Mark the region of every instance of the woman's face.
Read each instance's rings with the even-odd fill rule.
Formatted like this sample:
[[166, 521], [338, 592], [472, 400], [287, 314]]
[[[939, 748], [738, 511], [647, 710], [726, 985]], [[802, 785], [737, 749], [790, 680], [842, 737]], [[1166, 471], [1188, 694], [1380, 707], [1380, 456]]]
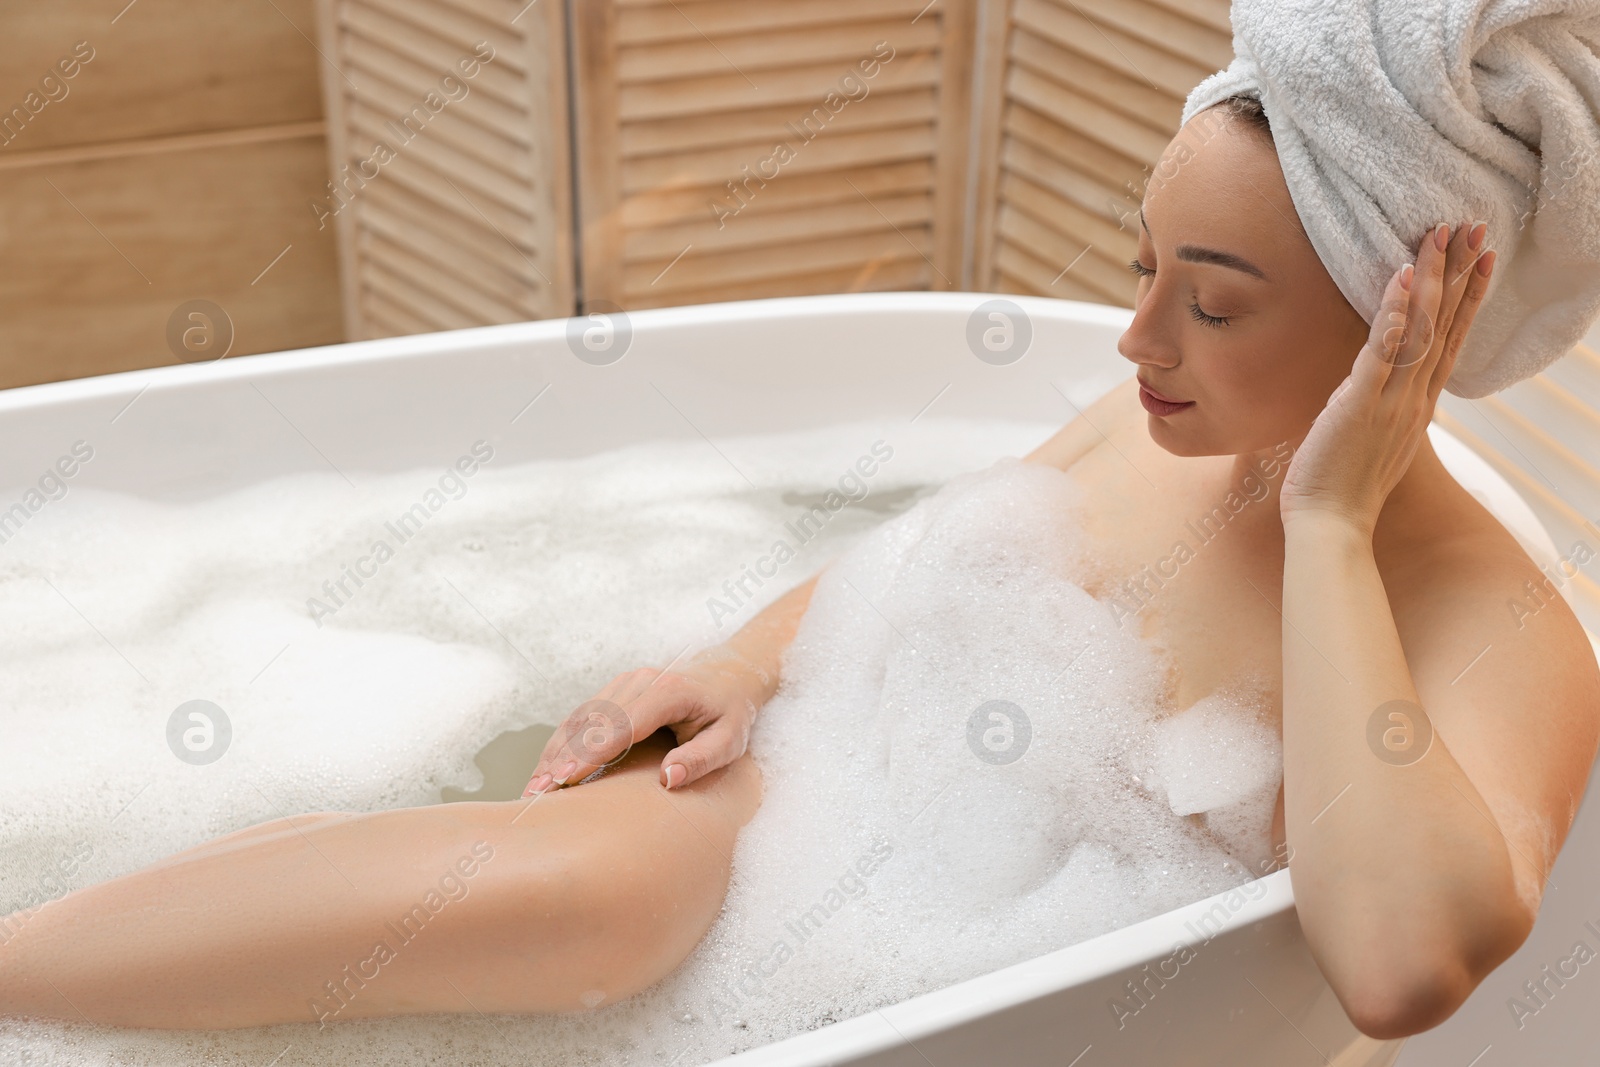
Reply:
[[1151, 438], [1168, 451], [1181, 456], [1240, 454], [1300, 440], [1352, 366], [1369, 328], [1332, 281], [1301, 227], [1273, 147], [1263, 133], [1215, 107], [1195, 116], [1168, 145], [1146, 188], [1138, 233], [1138, 255], [1131, 268], [1140, 274], [1133, 321], [1118, 343], [1120, 353], [1138, 365], [1137, 378], [1163, 397], [1194, 403], [1169, 415], [1147, 415]]

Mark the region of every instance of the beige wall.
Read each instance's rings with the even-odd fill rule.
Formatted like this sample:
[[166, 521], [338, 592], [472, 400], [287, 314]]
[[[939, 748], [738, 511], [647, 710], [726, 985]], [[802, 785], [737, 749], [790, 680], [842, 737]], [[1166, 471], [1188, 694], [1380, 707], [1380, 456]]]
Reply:
[[309, 202], [323, 192], [327, 166], [312, 0], [257, 0], [212, 4], [181, 0], [96, 0], [10, 6], [0, 31], [0, 121], [0, 184], [0, 386], [12, 386], [177, 362], [166, 341], [168, 319], [182, 303], [204, 298], [222, 307], [234, 324], [232, 356], [342, 340], [333, 228], [319, 231]]

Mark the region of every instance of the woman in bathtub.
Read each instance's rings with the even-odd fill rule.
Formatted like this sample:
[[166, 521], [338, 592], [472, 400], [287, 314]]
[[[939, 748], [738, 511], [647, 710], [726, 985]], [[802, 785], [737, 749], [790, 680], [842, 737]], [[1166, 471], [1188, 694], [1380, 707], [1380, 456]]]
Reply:
[[[1179, 525], [1264, 469], [1278, 506], [1244, 509], [1215, 548], [1189, 562], [1141, 614], [1145, 636], [1162, 638], [1178, 667], [1172, 704], [1183, 709], [1242, 673], [1275, 681], [1285, 762], [1272, 843], [1290, 851], [1298, 915], [1316, 959], [1357, 1028], [1376, 1038], [1405, 1036], [1439, 1024], [1529, 935], [1553, 863], [1577, 809], [1600, 734], [1600, 673], [1580, 625], [1561, 598], [1511, 626], [1505, 605], [1544, 577], [1505, 529], [1448, 475], [1424, 431], [1495, 266], [1484, 228], [1449, 219], [1390, 281], [1383, 311], [1369, 327], [1341, 294], [1300, 226], [1259, 105], [1231, 100], [1186, 125], [1169, 146], [1138, 216], [1137, 311], [1119, 346], [1138, 378], [1112, 390], [1025, 459], [1065, 470], [1085, 491], [1098, 561], [1107, 573], [1131, 573], [1179, 539]], [[674, 970], [715, 920], [727, 889], [734, 838], [761, 802], [761, 779], [745, 748], [816, 579], [778, 599], [726, 643], [667, 670], [643, 669], [616, 677], [554, 734], [521, 801], [291, 816], [230, 835], [0, 924], [0, 1011], [129, 1026], [218, 1028], [428, 1012], [577, 1011], [631, 996]], [[1373, 719], [1427, 747], [1421, 758], [1383, 759], [1368, 742]]]

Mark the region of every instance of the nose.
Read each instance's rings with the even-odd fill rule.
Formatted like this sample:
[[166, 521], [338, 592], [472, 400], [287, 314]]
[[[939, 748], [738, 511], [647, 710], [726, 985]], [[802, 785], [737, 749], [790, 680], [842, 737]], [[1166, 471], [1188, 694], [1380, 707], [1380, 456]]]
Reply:
[[1136, 300], [1134, 315], [1128, 327], [1117, 341], [1118, 352], [1125, 358], [1137, 364], [1148, 364], [1164, 367], [1176, 366], [1179, 361], [1179, 353], [1173, 338], [1157, 311], [1158, 303], [1151, 298], [1155, 291], [1154, 285], [1150, 285]]

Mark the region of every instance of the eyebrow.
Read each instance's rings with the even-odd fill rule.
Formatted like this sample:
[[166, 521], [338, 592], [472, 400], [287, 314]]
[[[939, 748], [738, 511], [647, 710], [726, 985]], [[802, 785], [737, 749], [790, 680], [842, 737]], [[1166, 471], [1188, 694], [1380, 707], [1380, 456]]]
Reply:
[[[1182, 244], [1176, 247], [1175, 253], [1179, 259], [1189, 262], [1225, 266], [1252, 275], [1263, 280], [1269, 280], [1265, 272], [1246, 259], [1224, 251], [1188, 244]], [[1141, 223], [1147, 235], [1153, 239], [1141, 209], [1140, 215]]]

